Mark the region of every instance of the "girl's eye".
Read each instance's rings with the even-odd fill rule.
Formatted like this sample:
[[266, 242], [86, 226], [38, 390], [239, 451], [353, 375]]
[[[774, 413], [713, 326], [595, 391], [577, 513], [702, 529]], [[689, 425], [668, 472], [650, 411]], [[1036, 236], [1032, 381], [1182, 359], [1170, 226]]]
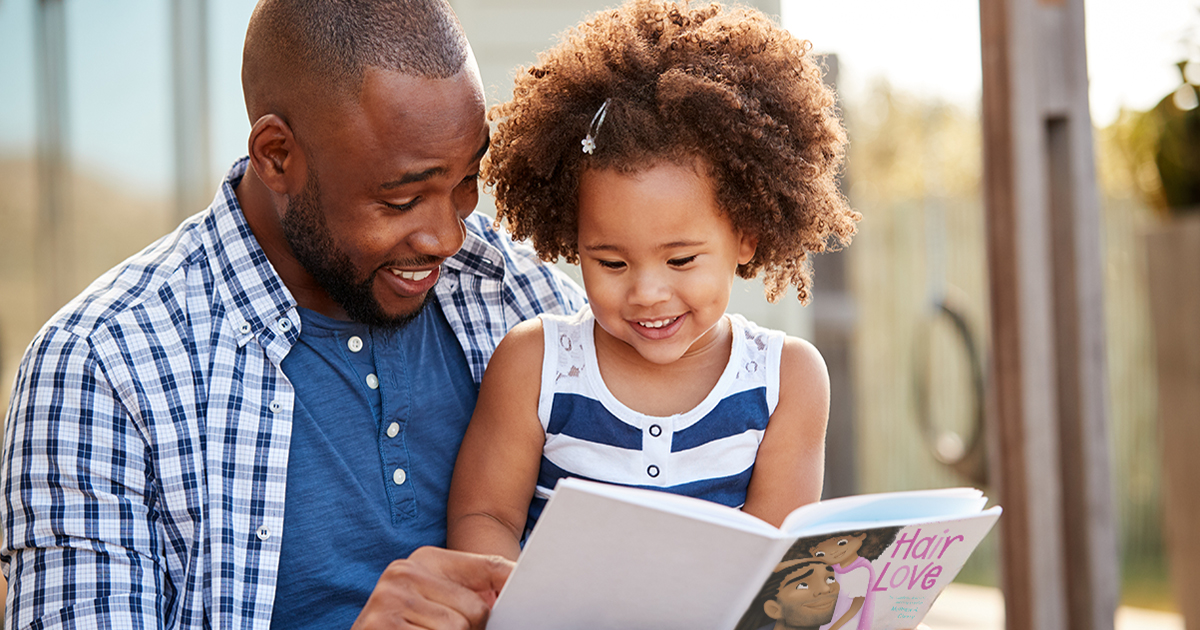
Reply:
[[605, 269], [616, 270], [624, 268], [625, 265], [626, 264], [620, 261], [612, 261], [600, 260], [596, 262], [600, 265], [599, 266]]
[[844, 546], [848, 544], [848, 540], [844, 539], [842, 539], [837, 543], [839, 547], [840, 546]]
[[668, 264], [675, 267], [680, 267], [685, 266], [695, 260], [696, 256], [688, 256], [688, 257], [672, 259], [668, 261]]
[[813, 555], [816, 557], [823, 557], [826, 555], [824, 551], [818, 551]]
[[796, 590], [807, 590], [809, 587], [807, 583], [805, 582], [798, 582], [796, 586]]

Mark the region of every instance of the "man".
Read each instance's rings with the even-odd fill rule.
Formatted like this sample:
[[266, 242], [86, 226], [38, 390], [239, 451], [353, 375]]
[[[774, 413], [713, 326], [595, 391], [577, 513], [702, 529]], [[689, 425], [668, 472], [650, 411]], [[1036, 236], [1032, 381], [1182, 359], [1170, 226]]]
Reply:
[[476, 175], [489, 138], [480, 80], [462, 29], [443, 0], [319, 2], [260, 0], [248, 27], [242, 79], [250, 121], [249, 156], [233, 166], [211, 207], [102, 277], [52, 319], [33, 340], [19, 370], [8, 414], [2, 473], [4, 544], [0, 557], [11, 582], [6, 627], [229, 628], [480, 628], [511, 566], [502, 561], [432, 548], [443, 544], [449, 475], [486, 361], [506, 329], [542, 311], [570, 312], [583, 303], [579, 289], [489, 228], [486, 217], [469, 217], [477, 201]]
[[738, 625], [739, 630], [815, 630], [831, 622], [838, 597], [839, 587], [833, 568], [822, 560], [814, 558], [803, 558], [779, 563]]

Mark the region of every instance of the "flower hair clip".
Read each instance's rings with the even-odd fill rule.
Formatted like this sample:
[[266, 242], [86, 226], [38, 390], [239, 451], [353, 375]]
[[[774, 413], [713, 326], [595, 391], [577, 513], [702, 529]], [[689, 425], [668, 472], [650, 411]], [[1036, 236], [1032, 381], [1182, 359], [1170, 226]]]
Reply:
[[581, 142], [583, 152], [592, 155], [596, 147], [596, 137], [605, 119], [609, 103], [611, 99], [606, 99], [600, 106], [593, 118], [590, 124], [588, 133]]

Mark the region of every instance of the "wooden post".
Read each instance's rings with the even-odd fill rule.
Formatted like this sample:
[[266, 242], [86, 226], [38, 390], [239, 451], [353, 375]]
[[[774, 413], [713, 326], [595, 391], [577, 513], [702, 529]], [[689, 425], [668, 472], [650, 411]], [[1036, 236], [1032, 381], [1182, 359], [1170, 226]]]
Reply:
[[1159, 425], [1163, 470], [1163, 500], [1171, 580], [1176, 604], [1183, 615], [1185, 628], [1200, 629], [1200, 599], [1195, 595], [1200, 583], [1197, 565], [1200, 561], [1200, 540], [1196, 535], [1200, 514], [1200, 495], [1195, 485], [1200, 479], [1200, 458], [1195, 450], [1200, 446], [1200, 208], [1188, 214], [1181, 214], [1148, 235], [1147, 245], [1150, 297], [1156, 343], [1158, 383]]
[[171, 67], [174, 150], [174, 211], [179, 221], [204, 209], [212, 200], [213, 188], [219, 181], [210, 178], [211, 144], [210, 138], [208, 72], [208, 0], [172, 0], [170, 5], [171, 41]]
[[[813, 260], [815, 283], [813, 294], [813, 342], [825, 358], [830, 379], [830, 409], [826, 439], [825, 471], [822, 498], [827, 499], [854, 494], [858, 489], [856, 442], [852, 352], [853, 333], [857, 317], [856, 303], [849, 289], [847, 265], [847, 252], [843, 250], [815, 256]], [[836, 88], [839, 74], [839, 62], [836, 54], [824, 55], [826, 84]], [[848, 191], [848, 183], [844, 175], [839, 184], [844, 194]]]
[[69, 171], [67, 109], [67, 46], [65, 6], [63, 0], [40, 0], [35, 7], [35, 25], [37, 77], [37, 110], [38, 200], [35, 228], [36, 272], [39, 318], [48, 318], [70, 299], [73, 290], [74, 252], [70, 237]]
[[989, 423], [992, 475], [1006, 511], [1002, 522], [1002, 572], [1008, 628], [1026, 630], [1100, 630], [1113, 628], [1118, 586], [1113, 500], [1109, 471], [1099, 210], [1092, 153], [1083, 22], [1083, 0], [981, 0], [983, 79], [984, 188], [987, 217], [993, 357]]

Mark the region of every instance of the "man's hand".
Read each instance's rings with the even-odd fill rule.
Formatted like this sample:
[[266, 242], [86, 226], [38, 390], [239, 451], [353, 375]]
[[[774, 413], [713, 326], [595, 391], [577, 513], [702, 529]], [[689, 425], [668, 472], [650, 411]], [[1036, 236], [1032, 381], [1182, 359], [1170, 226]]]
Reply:
[[405, 559], [392, 562], [382, 575], [364, 608], [353, 625], [352, 630], [401, 629], [456, 630], [482, 630], [486, 623], [491, 607], [512, 570], [513, 563], [497, 556], [485, 556], [423, 546]]

